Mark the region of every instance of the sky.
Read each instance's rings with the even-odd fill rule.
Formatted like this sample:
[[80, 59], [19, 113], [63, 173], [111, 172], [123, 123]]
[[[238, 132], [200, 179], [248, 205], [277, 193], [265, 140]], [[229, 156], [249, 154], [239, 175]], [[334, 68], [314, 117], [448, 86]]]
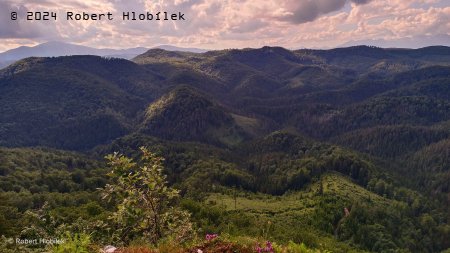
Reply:
[[[31, 46], [50, 41], [59, 41], [100, 48], [118, 48], [149, 47], [167, 44], [184, 47], [193, 47], [209, 49], [237, 48], [271, 46], [280, 46], [293, 49], [302, 48], [330, 48], [353, 44], [374, 44], [390, 47], [410, 47], [414, 48], [438, 44], [450, 46], [450, 0], [444, 0], [166, 0], [0, 0], [0, 51], [22, 46]], [[122, 21], [122, 12], [129, 11], [140, 13], [164, 11], [171, 13], [184, 13], [185, 21]], [[112, 13], [115, 20], [89, 21], [66, 21], [66, 11], [93, 13]], [[48, 11], [57, 13], [57, 20], [43, 21], [28, 21], [25, 14], [29, 11]], [[19, 13], [17, 20], [11, 20], [12, 11]]]

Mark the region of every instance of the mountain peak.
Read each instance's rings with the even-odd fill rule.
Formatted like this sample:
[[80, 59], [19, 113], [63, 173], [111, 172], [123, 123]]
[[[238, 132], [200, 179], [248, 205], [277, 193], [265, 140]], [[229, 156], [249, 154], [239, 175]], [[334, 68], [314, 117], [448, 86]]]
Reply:
[[244, 139], [246, 135], [241, 128], [237, 126], [230, 114], [222, 107], [208, 99], [205, 95], [188, 86], [182, 86], [176, 88], [153, 103], [148, 107], [143, 125], [141, 131], [144, 133], [172, 140], [183, 141], [198, 141], [226, 145], [231, 145]]

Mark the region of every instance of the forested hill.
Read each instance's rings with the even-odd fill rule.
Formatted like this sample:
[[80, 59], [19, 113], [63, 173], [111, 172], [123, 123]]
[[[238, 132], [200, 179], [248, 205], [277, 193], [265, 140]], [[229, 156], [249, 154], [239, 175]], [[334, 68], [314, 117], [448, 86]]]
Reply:
[[[87, 150], [131, 133], [140, 131], [149, 119], [145, 116], [148, 107], [166, 94], [181, 92], [175, 88], [181, 85], [196, 93], [203, 93], [206, 100], [219, 106], [213, 109], [224, 113], [201, 113], [178, 120], [182, 126], [187, 119], [209, 124], [205, 121], [227, 121], [239, 126], [254, 136], [291, 127], [304, 134], [321, 139], [326, 139], [377, 126], [411, 125], [427, 127], [449, 119], [449, 101], [448, 86], [450, 66], [450, 53], [448, 47], [432, 47], [414, 50], [404, 49], [385, 49], [362, 46], [328, 50], [303, 50], [291, 51], [281, 48], [266, 47], [259, 49], [213, 51], [201, 54], [153, 49], [135, 58], [132, 62], [121, 59], [110, 59], [91, 56], [80, 56], [49, 58], [28, 58], [1, 70], [0, 76], [2, 127], [0, 131], [3, 137], [0, 144], [4, 146], [45, 146], [75, 150]], [[195, 104], [194, 97], [186, 97], [178, 104], [186, 103]], [[213, 124], [209, 132], [218, 132], [221, 124]], [[228, 133], [236, 136], [236, 140], [244, 140], [242, 133]], [[187, 135], [185, 139], [208, 140]], [[177, 99], [176, 95], [173, 101], [163, 106], [173, 106]], [[199, 127], [189, 122], [185, 128], [194, 127]], [[177, 107], [170, 109], [176, 114]]]
[[[17, 224], [27, 223], [19, 217], [24, 211], [39, 208], [45, 200], [53, 200], [56, 215], [69, 224], [78, 218], [67, 213], [70, 207], [88, 220], [111, 210], [95, 197], [95, 191], [106, 184], [103, 156], [116, 151], [136, 158], [139, 146], [146, 146], [165, 158], [166, 171], [170, 184], [178, 188], [188, 201], [184, 203], [200, 228], [237, 235], [262, 236], [256, 224], [269, 220], [276, 224], [268, 236], [274, 240], [304, 242], [312, 247], [346, 252], [351, 249], [384, 252], [399, 250], [415, 252], [437, 252], [450, 248], [450, 183], [450, 47], [437, 46], [418, 49], [387, 49], [363, 46], [325, 50], [289, 50], [279, 47], [265, 47], [257, 49], [234, 49], [196, 53], [152, 49], [130, 60], [92, 56], [71, 56], [47, 58], [26, 58], [0, 70], [0, 200], [0, 221], [11, 219], [16, 222], [0, 223], [0, 234], [10, 236], [20, 233]], [[240, 194], [241, 207], [224, 206], [232, 196], [233, 189]], [[351, 208], [350, 217], [343, 218], [343, 207]], [[14, 202], [18, 196], [28, 199], [30, 204]], [[265, 208], [277, 200], [282, 208]], [[68, 194], [73, 200], [65, 202], [59, 194]], [[99, 213], [86, 211], [89, 202]], [[46, 170], [49, 176], [39, 178]], [[290, 223], [284, 225], [281, 216]], [[304, 226], [305, 230], [292, 228]]]

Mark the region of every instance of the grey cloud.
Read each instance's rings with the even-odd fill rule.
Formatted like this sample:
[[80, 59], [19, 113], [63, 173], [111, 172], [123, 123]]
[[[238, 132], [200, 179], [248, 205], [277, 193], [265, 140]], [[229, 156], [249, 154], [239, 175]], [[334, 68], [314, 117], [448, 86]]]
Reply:
[[[13, 6], [7, 2], [0, 2], [0, 38], [8, 38], [29, 37], [34, 37], [32, 36], [23, 36], [22, 31], [20, 28], [20, 21], [16, 20], [17, 21], [11, 20], [11, 12], [20, 12], [18, 7]], [[20, 11], [21, 14], [23, 12], [21, 11]], [[31, 35], [33, 34], [28, 34]]]
[[317, 1], [312, 1], [316, 3], [321, 14], [322, 13], [327, 13], [338, 10], [344, 7], [346, 0], [315, 0]]
[[350, 1], [356, 4], [365, 4], [371, 1], [372, 0], [352, 0]]
[[282, 17], [279, 19], [292, 23], [299, 24], [313, 21], [322, 15], [335, 11], [339, 10], [343, 8], [347, 2], [351, 2], [357, 4], [366, 4], [372, 0], [299, 0], [288, 0], [286, 6], [292, 14]]
[[[38, 22], [38, 23], [25, 20], [28, 9], [22, 5], [15, 5], [10, 2], [6, 1], [4, 2], [0, 2], [0, 38], [7, 39], [15, 38], [28, 39], [35, 39], [43, 37], [53, 39], [54, 39], [58, 36], [55, 32], [54, 25], [44, 22]], [[11, 12], [17, 12], [18, 14], [17, 20], [11, 20]]]
[[[207, 5], [209, 7], [204, 10], [209, 18], [199, 18], [197, 11], [194, 7], [205, 2], [202, 0], [191, 0], [179, 2], [172, 0], [167, 1], [155, 2], [151, 11], [155, 12], [160, 11], [164, 11], [176, 13], [181, 12], [185, 14], [187, 21], [173, 22], [150, 23], [148, 22], [123, 22], [119, 23], [115, 26], [115, 30], [124, 34], [136, 34], [136, 36], [143, 35], [150, 37], [155, 34], [161, 38], [166, 36], [171, 37], [178, 37], [191, 36], [198, 33], [203, 29], [212, 29], [217, 26], [218, 21], [215, 17], [223, 8], [224, 4], [221, 2], [213, 2]], [[124, 11], [146, 11], [144, 3], [139, 1], [116, 0], [113, 4], [114, 7], [117, 12]]]
[[293, 10], [293, 14], [286, 17], [284, 18], [288, 21], [295, 23], [304, 23], [309, 22], [314, 20], [319, 16], [320, 12], [318, 6], [315, 2], [311, 1], [302, 1], [304, 2], [299, 2], [299, 5]]
[[79, 2], [75, 1], [70, 1], [50, 0], [25, 0], [27, 1], [21, 0], [13, 0], [16, 2], [20, 2], [21, 4], [25, 4], [28, 6], [33, 6], [46, 7], [51, 9], [55, 7], [56, 6], [68, 6], [81, 10], [85, 10], [89, 9], [90, 6], [84, 3]]
[[253, 20], [251, 20], [247, 22], [245, 22], [236, 27], [232, 27], [231, 32], [238, 33], [248, 33], [256, 31], [263, 27], [264, 27], [268, 24], [267, 23], [257, 19]]

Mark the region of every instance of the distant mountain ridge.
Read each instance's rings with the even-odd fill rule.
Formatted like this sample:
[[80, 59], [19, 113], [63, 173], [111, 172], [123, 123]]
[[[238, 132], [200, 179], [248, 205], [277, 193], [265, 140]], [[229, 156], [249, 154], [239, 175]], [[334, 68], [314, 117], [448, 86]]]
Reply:
[[[106, 57], [112, 57], [130, 59], [147, 51], [150, 48], [141, 47], [121, 49], [96, 48], [62, 42], [47, 42], [31, 47], [23, 46], [0, 53], [0, 68], [4, 67], [18, 60], [29, 57], [53, 57], [75, 55], [94, 55]], [[206, 50], [195, 48], [184, 48], [168, 45], [162, 45], [153, 48], [159, 48], [170, 51], [181, 51], [201, 53], [206, 51]]]
[[441, 34], [432, 36], [428, 35], [421, 35], [403, 38], [397, 39], [387, 40], [383, 39], [361, 40], [355, 40], [349, 41], [343, 44], [339, 45], [339, 47], [347, 47], [361, 45], [367, 45], [380, 47], [385, 48], [417, 48], [426, 47], [432, 45], [437, 45], [450, 46], [450, 35], [446, 34]]

